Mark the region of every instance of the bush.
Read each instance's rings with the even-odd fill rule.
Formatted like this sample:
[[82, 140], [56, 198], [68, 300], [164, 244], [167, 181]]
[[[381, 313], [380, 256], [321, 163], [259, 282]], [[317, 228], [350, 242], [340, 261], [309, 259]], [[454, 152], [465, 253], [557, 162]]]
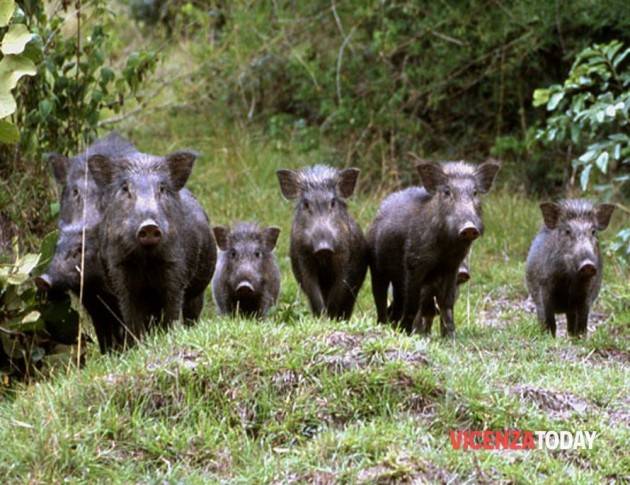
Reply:
[[[520, 0], [499, 5], [482, 0], [466, 2], [351, 1], [335, 2], [324, 0], [311, 2], [259, 2], [253, 5], [233, 3], [220, 7], [226, 23], [219, 29], [211, 23], [206, 36], [218, 41], [192, 43], [207, 83], [207, 102], [226, 107], [225, 115], [247, 122], [257, 121], [278, 133], [306, 135], [305, 150], [315, 147], [322, 136], [337, 145], [337, 156], [347, 162], [361, 165], [374, 179], [412, 173], [410, 151], [422, 155], [484, 160], [498, 138], [509, 137], [524, 141], [540, 115], [528, 103], [536, 86], [556, 82], [564, 76], [574, 55], [593, 41], [608, 40], [613, 36], [629, 41], [630, 14], [624, 1], [595, 2], [580, 0], [561, 5], [543, 0]], [[202, 91], [193, 86], [196, 101]], [[531, 163], [528, 156], [514, 162]], [[218, 2], [205, 2], [209, 8]]]
[[[28, 72], [36, 75], [21, 82], [15, 93], [17, 105], [12, 117], [13, 124], [19, 128], [19, 135], [10, 140], [16, 146], [0, 145], [0, 219], [6, 218], [22, 229], [21, 242], [28, 248], [37, 247], [37, 238], [50, 231], [56, 212], [54, 188], [51, 183], [50, 170], [43, 160], [43, 153], [53, 151], [64, 153], [76, 153], [95, 137], [101, 115], [104, 111], [117, 112], [137, 96], [139, 86], [156, 65], [156, 53], [144, 51], [132, 52], [118, 67], [111, 64], [111, 40], [107, 34], [114, 22], [114, 14], [103, 0], [72, 3], [78, 8], [71, 12], [68, 1], [47, 10], [43, 1], [21, 1], [13, 19], [28, 30], [30, 38], [24, 49], [23, 56], [32, 68]], [[65, 34], [66, 29], [75, 31], [71, 36]]]

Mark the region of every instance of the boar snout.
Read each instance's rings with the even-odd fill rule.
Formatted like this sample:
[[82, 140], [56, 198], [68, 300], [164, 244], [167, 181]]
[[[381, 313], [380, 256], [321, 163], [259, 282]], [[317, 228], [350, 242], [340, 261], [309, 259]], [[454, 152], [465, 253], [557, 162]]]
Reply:
[[583, 277], [592, 277], [596, 275], [597, 271], [596, 265], [593, 261], [589, 259], [584, 259], [580, 264], [578, 270], [579, 275]]
[[465, 240], [469, 241], [473, 241], [480, 236], [480, 231], [478, 227], [472, 222], [468, 220], [460, 229], [459, 234], [459, 238]]
[[250, 296], [254, 294], [254, 288], [252, 284], [248, 281], [243, 281], [238, 284], [236, 289], [236, 293], [238, 297], [246, 297]]
[[148, 219], [143, 222], [140, 226], [137, 233], [137, 238], [139, 242], [142, 246], [149, 247], [156, 246], [160, 242], [162, 234], [160, 229], [157, 223], [152, 219]]
[[35, 284], [40, 291], [44, 291], [47, 292], [52, 288], [53, 284], [52, 277], [48, 274], [46, 273], [39, 276], [34, 279]]

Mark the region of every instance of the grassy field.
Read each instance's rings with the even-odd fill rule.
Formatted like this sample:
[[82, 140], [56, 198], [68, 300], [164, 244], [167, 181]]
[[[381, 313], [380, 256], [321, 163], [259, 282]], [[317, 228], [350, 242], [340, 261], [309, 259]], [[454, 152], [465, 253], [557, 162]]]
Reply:
[[[204, 114], [163, 115], [136, 121], [126, 131], [142, 150], [161, 154], [187, 146], [202, 152], [189, 185], [206, 209], [215, 225], [250, 219], [282, 227], [277, 253], [282, 269], [282, 294], [276, 310], [266, 322], [215, 318], [209, 292], [204, 317], [196, 326], [150, 337], [146, 343], [121, 355], [100, 357], [93, 345], [84, 367], [20, 390], [0, 405], [0, 475], [10, 481], [43, 482], [75, 481], [229, 483], [442, 482], [622, 482], [630, 480], [630, 397], [630, 288], [626, 272], [607, 255], [604, 285], [590, 322], [588, 340], [570, 341], [561, 322], [557, 340], [540, 332], [524, 287], [524, 258], [541, 219], [536, 203], [504, 187], [485, 198], [486, 235], [475, 243], [471, 256], [472, 279], [462, 290], [456, 309], [457, 338], [453, 343], [440, 340], [436, 327], [430, 339], [404, 335], [376, 323], [368, 277], [361, 292], [355, 315], [349, 323], [312, 318], [289, 269], [288, 240], [292, 207], [280, 195], [274, 170], [318, 162], [322, 154], [300, 155], [290, 142], [280, 143], [241, 129], [213, 126]], [[594, 449], [581, 451], [457, 451], [450, 448], [449, 429], [596, 430]], [[384, 193], [362, 190], [349, 206], [365, 229]], [[628, 221], [618, 212], [613, 217], [613, 226], [601, 237], [605, 241]]]

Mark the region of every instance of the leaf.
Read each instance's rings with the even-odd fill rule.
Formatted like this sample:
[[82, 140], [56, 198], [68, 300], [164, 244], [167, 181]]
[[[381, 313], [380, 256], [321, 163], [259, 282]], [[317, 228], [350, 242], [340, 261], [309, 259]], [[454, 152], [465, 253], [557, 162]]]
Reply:
[[548, 111], [552, 111], [557, 107], [564, 97], [564, 92], [560, 91], [553, 94], [550, 99], [547, 105], [547, 109]]
[[593, 150], [589, 150], [579, 157], [579, 161], [583, 163], [586, 163], [590, 161], [595, 158], [596, 152]]
[[6, 27], [11, 19], [15, 10], [15, 4], [14, 0], [0, 0], [0, 27]]
[[23, 317], [21, 321], [23, 324], [36, 322], [40, 317], [40, 312], [33, 310]]
[[37, 72], [33, 61], [23, 56], [15, 55], [7, 55], [0, 62], [0, 93], [6, 93], [14, 88], [21, 77], [26, 76], [34, 76]]
[[608, 152], [604, 151], [597, 157], [595, 163], [599, 169], [603, 174], [607, 173], [607, 168], [608, 164], [609, 156]]
[[614, 148], [613, 155], [613, 156], [615, 160], [619, 160], [621, 156], [621, 146], [620, 144], [616, 144]]
[[39, 254], [34, 254], [30, 253], [23, 256], [16, 264], [18, 268], [18, 272], [23, 274], [30, 275], [31, 271], [36, 267], [40, 259], [41, 255]]
[[582, 191], [586, 191], [588, 185], [590, 174], [592, 167], [592, 165], [587, 165], [583, 170], [580, 176], [580, 182], [582, 190]]
[[34, 35], [28, 31], [27, 27], [23, 24], [13, 24], [3, 38], [1, 47], [0, 48], [3, 54], [7, 55], [16, 54], [21, 54], [24, 50], [27, 43], [31, 41]]
[[533, 94], [533, 105], [534, 107], [538, 107], [544, 105], [548, 102], [550, 93], [549, 89], [536, 89]]
[[4, 118], [12, 114], [16, 111], [17, 106], [15, 100], [13, 96], [10, 92], [5, 92], [7, 93], [0, 92], [0, 118]]
[[16, 144], [19, 140], [19, 133], [17, 129], [13, 124], [6, 120], [0, 120], [0, 143], [9, 144]]

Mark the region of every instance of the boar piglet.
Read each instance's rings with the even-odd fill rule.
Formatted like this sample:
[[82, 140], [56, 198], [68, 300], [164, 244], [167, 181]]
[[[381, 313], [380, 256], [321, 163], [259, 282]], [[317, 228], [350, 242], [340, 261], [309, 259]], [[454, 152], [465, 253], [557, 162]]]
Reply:
[[81, 278], [80, 270], [83, 266], [83, 303], [94, 325], [101, 352], [106, 352], [114, 348], [122, 346], [124, 339], [124, 331], [120, 323], [120, 315], [115, 298], [106, 288], [98, 255], [98, 229], [102, 216], [99, 207], [99, 191], [87, 167], [87, 160], [91, 155], [98, 154], [110, 157], [123, 157], [138, 152], [132, 143], [115, 133], [111, 133], [106, 137], [96, 141], [82, 153], [70, 158], [60, 154], [50, 154], [48, 160], [52, 167], [53, 174], [61, 192], [58, 225], [58, 238], [52, 260], [44, 273], [34, 279], [39, 290], [45, 292], [51, 300], [63, 296], [67, 290], [80, 294]]
[[307, 296], [314, 314], [319, 315], [325, 312], [330, 318], [347, 319], [351, 316], [356, 299], [367, 270], [367, 246], [361, 229], [348, 212], [345, 200], [354, 192], [359, 172], [357, 168], [339, 170], [327, 166], [318, 165], [297, 171], [280, 169], [277, 173], [281, 190], [285, 198], [296, 201], [290, 241], [291, 264], [296, 279]]
[[183, 316], [186, 320], [197, 320], [203, 305], [203, 292], [210, 282], [216, 261], [216, 247], [205, 212], [190, 192], [184, 188], [197, 155], [191, 152], [181, 151], [164, 157], [139, 153], [130, 157], [114, 158], [96, 155], [89, 158], [89, 167], [96, 183], [104, 191], [100, 201], [103, 218], [99, 234], [99, 256], [103, 266], [107, 283], [117, 298], [125, 325], [136, 337], [140, 337], [153, 323], [158, 322], [166, 326]]
[[222, 226], [217, 226], [212, 229], [220, 252], [218, 258], [216, 271], [212, 283], [213, 295], [219, 314], [234, 314], [238, 312], [248, 316], [264, 317], [277, 300], [280, 288], [280, 271], [275, 257], [273, 253], [280, 231], [278, 227], [269, 227], [262, 229], [254, 223], [240, 222], [232, 229]]
[[602, 275], [602, 262], [597, 235], [607, 227], [614, 209], [614, 205], [608, 204], [593, 205], [589, 200], [564, 200], [557, 203], [545, 202], [540, 205], [544, 222], [543, 226], [530, 247], [526, 265], [526, 279], [529, 292], [536, 306], [538, 319], [541, 325], [554, 336], [556, 332], [555, 313], [566, 313], [568, 334], [572, 336], [586, 335], [589, 311], [600, 290]]
[[[480, 195], [488, 192], [499, 169], [499, 163], [489, 162], [476, 166], [462, 162], [451, 162], [443, 164], [421, 163], [417, 167], [423, 186], [409, 188], [390, 195], [384, 200], [368, 233], [373, 294], [380, 322], [390, 321], [399, 322], [405, 330], [429, 333], [436, 311], [435, 300], [440, 309], [442, 336], [454, 336], [453, 306], [457, 297], [457, 284], [467, 281], [469, 275], [467, 266], [463, 263], [473, 241], [483, 233]], [[390, 283], [393, 291], [393, 302], [387, 308], [387, 294]]]

